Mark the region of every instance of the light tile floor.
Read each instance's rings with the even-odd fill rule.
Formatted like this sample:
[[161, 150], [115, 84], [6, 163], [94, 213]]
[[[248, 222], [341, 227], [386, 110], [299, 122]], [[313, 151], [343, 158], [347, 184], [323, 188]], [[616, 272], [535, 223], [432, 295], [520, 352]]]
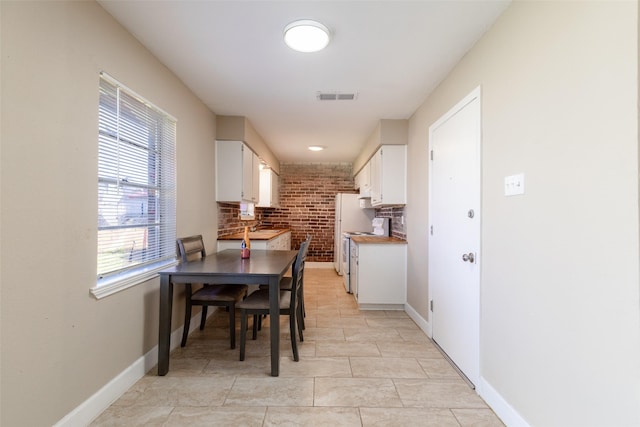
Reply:
[[204, 331], [197, 330], [191, 334], [185, 348], [178, 348], [171, 353], [169, 374], [158, 377], [154, 368], [93, 422], [92, 426], [401, 426], [503, 426], [500, 420], [476, 393], [468, 387], [426, 336], [403, 311], [360, 311], [351, 295], [345, 293], [341, 278], [332, 269], [307, 269], [305, 273], [306, 328], [303, 342], [299, 343], [300, 362], [293, 362], [287, 317], [282, 316], [280, 377], [270, 377], [268, 320], [256, 340], [247, 340], [246, 361], [239, 362], [238, 349], [229, 350], [226, 312], [217, 312], [209, 319]]

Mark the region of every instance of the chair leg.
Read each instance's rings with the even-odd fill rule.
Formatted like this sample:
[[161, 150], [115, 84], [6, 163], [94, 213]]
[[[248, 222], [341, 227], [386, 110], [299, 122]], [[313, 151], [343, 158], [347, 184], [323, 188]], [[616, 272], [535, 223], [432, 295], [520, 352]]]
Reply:
[[185, 309], [185, 318], [184, 322], [183, 333], [181, 343], [181, 347], [185, 347], [189, 331], [192, 305], [191, 304], [190, 299], [187, 299], [187, 301]]
[[257, 315], [253, 315], [253, 324], [252, 335], [252, 339], [255, 340], [257, 339], [257, 334], [259, 322], [259, 316]]
[[241, 320], [240, 343], [240, 356], [239, 360], [244, 362], [245, 356], [246, 335], [247, 323], [247, 318], [248, 316], [245, 310], [241, 310]]
[[236, 344], [235, 339], [235, 305], [236, 304], [232, 303], [226, 307], [229, 309], [230, 337], [230, 347], [231, 349], [235, 349]]
[[207, 315], [208, 307], [205, 305], [203, 305], [202, 308], [201, 320], [200, 325], [200, 330], [203, 330], [205, 326]]
[[291, 313], [289, 317], [290, 317], [290, 327], [291, 343], [293, 352], [294, 360], [295, 362], [299, 361], [299, 358], [296, 340], [296, 317], [295, 313]]

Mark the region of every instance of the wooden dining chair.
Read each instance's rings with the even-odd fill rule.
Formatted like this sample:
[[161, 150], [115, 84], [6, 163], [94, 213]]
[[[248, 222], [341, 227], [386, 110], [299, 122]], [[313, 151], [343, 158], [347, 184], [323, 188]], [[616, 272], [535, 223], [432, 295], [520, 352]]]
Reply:
[[[280, 310], [279, 315], [285, 315], [289, 316], [291, 342], [294, 360], [299, 362], [299, 357], [297, 348], [296, 329], [301, 342], [304, 339], [301, 325], [297, 320], [301, 314], [301, 306], [299, 303], [300, 293], [299, 291], [302, 284], [304, 273], [304, 260], [306, 251], [308, 247], [308, 242], [304, 241], [301, 245], [293, 265], [292, 286], [291, 290], [279, 290]], [[253, 316], [253, 341], [257, 336], [257, 328], [260, 316], [268, 314], [270, 310], [269, 303], [269, 289], [259, 289], [237, 304], [241, 314], [240, 349], [240, 359], [242, 362], [245, 358], [246, 336], [247, 325], [249, 316]]]
[[[298, 317], [298, 320], [302, 329], [305, 329], [304, 317], [306, 317], [306, 313], [304, 301], [304, 278], [302, 275], [300, 285], [298, 290], [299, 294], [298, 298], [299, 300], [299, 309], [300, 313]], [[280, 283], [280, 290], [286, 290], [291, 291], [293, 288], [293, 277], [284, 277]], [[303, 258], [302, 263], [306, 262], [308, 252], [312, 237], [311, 235], [308, 235], [305, 241], [306, 245], [303, 255], [302, 253]]]
[[[192, 306], [202, 306], [200, 330], [204, 330], [207, 314], [207, 310], [208, 306], [216, 306], [225, 307], [229, 314], [230, 349], [235, 349], [235, 311], [236, 303], [242, 300], [247, 295], [248, 289], [248, 285], [204, 285], [193, 293], [193, 284], [185, 284], [185, 298], [186, 302], [185, 313], [184, 327], [181, 344], [183, 348], [186, 344], [190, 325]], [[204, 245], [202, 235], [189, 236], [191, 237], [177, 238], [176, 243], [178, 256], [183, 263], [196, 261], [206, 257], [206, 251]]]
[[[300, 287], [299, 294], [299, 298], [300, 310], [303, 314], [299, 318], [300, 323], [303, 330], [305, 329], [304, 317], [306, 317], [306, 312], [304, 302], [304, 281], [303, 278]], [[291, 291], [292, 287], [293, 281], [291, 276], [285, 276], [280, 282], [280, 291]], [[305, 262], [310, 244], [311, 242], [312, 236], [308, 234], [305, 241], [307, 245], [303, 255], [303, 262]], [[262, 329], [261, 328], [261, 318], [259, 318], [258, 323], [258, 330]], [[260, 289], [268, 289], [268, 285], [260, 285]]]

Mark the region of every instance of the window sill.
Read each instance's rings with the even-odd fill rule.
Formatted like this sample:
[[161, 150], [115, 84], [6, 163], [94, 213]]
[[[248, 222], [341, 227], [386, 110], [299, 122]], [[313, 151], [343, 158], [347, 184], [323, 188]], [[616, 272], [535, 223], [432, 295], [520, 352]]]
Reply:
[[112, 276], [107, 278], [100, 279], [95, 287], [91, 288], [90, 293], [98, 300], [137, 285], [147, 281], [157, 276], [157, 272], [178, 264], [178, 260], [172, 260], [155, 264], [130, 272]]

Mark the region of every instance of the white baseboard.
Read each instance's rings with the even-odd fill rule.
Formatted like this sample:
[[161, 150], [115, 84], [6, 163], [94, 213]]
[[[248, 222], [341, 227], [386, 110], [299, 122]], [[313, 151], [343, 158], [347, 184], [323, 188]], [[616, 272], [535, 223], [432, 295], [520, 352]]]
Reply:
[[[120, 397], [151, 369], [157, 364], [158, 358], [158, 346], [156, 345], [144, 355], [106, 384], [99, 390], [54, 425], [54, 427], [69, 427], [84, 426], [88, 425]], [[181, 341], [183, 328], [180, 327], [171, 334], [170, 343], [170, 351], [178, 347]], [[200, 321], [200, 312], [191, 318], [190, 332], [199, 327]], [[216, 310], [209, 310], [208, 317], [213, 314]]]
[[486, 378], [481, 377], [479, 382], [480, 382], [477, 392], [485, 401], [506, 426], [513, 427], [530, 427], [528, 423], [525, 420], [485, 379]]
[[376, 310], [397, 311], [404, 311], [405, 309], [404, 304], [358, 304], [358, 308], [365, 311], [368, 310]]
[[[529, 425], [514, 408], [512, 408], [504, 398], [481, 376], [479, 383], [476, 388], [476, 391], [503, 422], [506, 426], [513, 427], [530, 427]], [[405, 306], [405, 311], [409, 316], [429, 338], [432, 338], [432, 331], [431, 324], [420, 315], [408, 302]]]
[[305, 267], [308, 268], [329, 268], [333, 269], [334, 267], [333, 262], [311, 262], [307, 261], [306, 263], [305, 261]]
[[410, 304], [406, 303], [405, 306], [405, 311], [409, 316], [420, 328], [430, 339], [432, 336], [432, 331], [430, 323], [419, 314]]

